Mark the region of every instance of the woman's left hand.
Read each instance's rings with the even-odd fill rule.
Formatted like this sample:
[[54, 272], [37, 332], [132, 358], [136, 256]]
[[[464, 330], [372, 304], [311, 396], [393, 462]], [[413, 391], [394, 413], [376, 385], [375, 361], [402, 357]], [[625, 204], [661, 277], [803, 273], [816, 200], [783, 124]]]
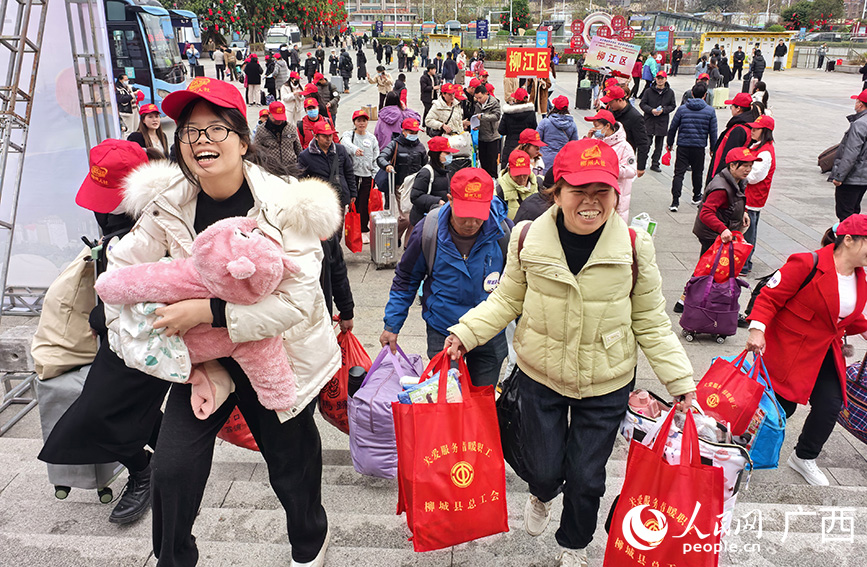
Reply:
[[681, 396], [683, 399], [676, 404], [676, 410], [682, 413], [684, 413], [691, 408], [696, 396], [696, 392], [691, 392]]
[[154, 329], [166, 328], [166, 336], [180, 335], [182, 338], [188, 330], [200, 324], [209, 324], [213, 322], [213, 317], [210, 306], [210, 299], [189, 299], [159, 308], [154, 313], [160, 318], [153, 324]]

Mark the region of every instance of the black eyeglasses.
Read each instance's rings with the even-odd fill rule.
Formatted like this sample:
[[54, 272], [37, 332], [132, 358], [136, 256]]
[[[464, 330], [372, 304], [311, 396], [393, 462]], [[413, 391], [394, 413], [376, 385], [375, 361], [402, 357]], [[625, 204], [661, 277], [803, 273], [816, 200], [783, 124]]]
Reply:
[[211, 125], [206, 128], [202, 129], [191, 127], [186, 127], [178, 132], [179, 140], [183, 143], [191, 145], [197, 142], [200, 139], [202, 132], [210, 142], [218, 143], [226, 140], [230, 132], [237, 132], [225, 126], [216, 124], [217, 125]]

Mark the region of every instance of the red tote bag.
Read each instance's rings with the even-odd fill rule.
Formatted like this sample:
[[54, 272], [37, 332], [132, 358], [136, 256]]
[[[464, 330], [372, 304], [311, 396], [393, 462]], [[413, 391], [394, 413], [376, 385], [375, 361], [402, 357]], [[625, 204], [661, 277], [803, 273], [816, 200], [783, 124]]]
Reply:
[[[713, 280], [721, 284], [730, 278], [730, 262], [734, 262], [734, 275], [739, 275], [753, 247], [745, 239], [742, 233], [737, 231], [732, 231], [733, 237], [732, 246], [724, 246]], [[701, 257], [696, 267], [693, 276], [699, 276], [710, 275], [714, 265], [717, 253], [722, 245], [719, 235], [712, 246]], [[732, 259], [732, 250], [734, 258]]]
[[356, 210], [354, 203], [349, 206], [349, 210], [345, 217], [345, 242], [347, 247], [351, 252], [356, 253], [361, 252], [363, 247], [362, 238], [360, 215]]
[[613, 514], [603, 565], [607, 567], [634, 567], [638, 565], [675, 565], [679, 567], [718, 567], [721, 542], [719, 518], [723, 511], [724, 476], [722, 468], [701, 464], [697, 432], [691, 411], [686, 417], [679, 463], [668, 463], [664, 456], [665, 444], [675, 442], [668, 437], [676, 411], [672, 410], [661, 427], [652, 448], [632, 440], [630, 446], [624, 483]]
[[[508, 531], [508, 516], [506, 502], [505, 468], [495, 407], [493, 386], [477, 387], [471, 385], [465, 362], [461, 359], [459, 365], [462, 402], [446, 403], [446, 379], [440, 379], [437, 400], [432, 403], [404, 404], [397, 402], [392, 403], [398, 452], [399, 499], [396, 513], [406, 512], [415, 552], [429, 551], [448, 547], [487, 536]], [[422, 378], [446, 376], [450, 367], [450, 359], [444, 350], [432, 359]]]
[[762, 367], [758, 358], [748, 374], [743, 368], [747, 353], [745, 349], [740, 355], [730, 362], [718, 356], [697, 386], [696, 399], [705, 413], [720, 422], [730, 423], [731, 434], [738, 436], [746, 431], [759, 407], [765, 388], [756, 380], [755, 372]]
[[368, 209], [369, 213], [371, 213], [384, 210], [384, 203], [382, 193], [376, 186], [371, 186], [370, 195], [368, 203]]
[[234, 445], [254, 451], [259, 451], [258, 446], [242, 414], [236, 406], [226, 422], [218, 433], [217, 437]]
[[355, 366], [361, 366], [367, 371], [371, 369], [372, 362], [361, 343], [351, 331], [338, 333], [337, 342], [341, 349], [342, 359], [342, 366], [335, 375], [319, 393], [319, 409], [324, 419], [345, 433], [349, 434], [348, 407], [348, 377], [349, 369]]

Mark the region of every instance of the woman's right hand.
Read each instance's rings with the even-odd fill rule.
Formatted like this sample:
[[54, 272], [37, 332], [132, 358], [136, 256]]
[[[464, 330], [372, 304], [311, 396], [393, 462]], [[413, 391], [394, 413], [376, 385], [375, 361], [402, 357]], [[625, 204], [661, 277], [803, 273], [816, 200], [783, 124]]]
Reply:
[[397, 352], [397, 344], [398, 334], [384, 330], [380, 337], [381, 346], [389, 346], [391, 351], [393, 354]]
[[390, 164], [386, 166], [386, 171], [390, 173], [394, 173], [395, 172], [395, 168]]
[[722, 242], [722, 243], [726, 244], [732, 241], [733, 237], [731, 230], [727, 229], [720, 234], [720, 238]]
[[450, 334], [445, 341], [444, 346], [451, 360], [457, 360], [462, 356], [466, 355], [467, 351], [463, 344], [457, 336], [453, 334]]
[[746, 349], [751, 352], [761, 354], [765, 351], [766, 344], [764, 332], [759, 329], [753, 329], [749, 330], [749, 335], [746, 344]]

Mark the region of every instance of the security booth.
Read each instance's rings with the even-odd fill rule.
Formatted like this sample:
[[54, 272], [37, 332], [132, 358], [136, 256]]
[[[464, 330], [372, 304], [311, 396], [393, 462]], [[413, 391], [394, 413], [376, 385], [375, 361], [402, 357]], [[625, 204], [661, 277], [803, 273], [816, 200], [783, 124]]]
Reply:
[[747, 61], [751, 60], [753, 49], [758, 46], [766, 60], [771, 66], [773, 59], [773, 53], [780, 40], [783, 40], [788, 49], [786, 56], [785, 68], [791, 68], [794, 52], [794, 39], [798, 32], [793, 31], [776, 32], [760, 31], [713, 31], [702, 33], [700, 44], [694, 47], [701, 53], [709, 53], [715, 44], [719, 44], [720, 48], [724, 49], [731, 63], [733, 53], [737, 51], [738, 47], [742, 47], [747, 56]]

